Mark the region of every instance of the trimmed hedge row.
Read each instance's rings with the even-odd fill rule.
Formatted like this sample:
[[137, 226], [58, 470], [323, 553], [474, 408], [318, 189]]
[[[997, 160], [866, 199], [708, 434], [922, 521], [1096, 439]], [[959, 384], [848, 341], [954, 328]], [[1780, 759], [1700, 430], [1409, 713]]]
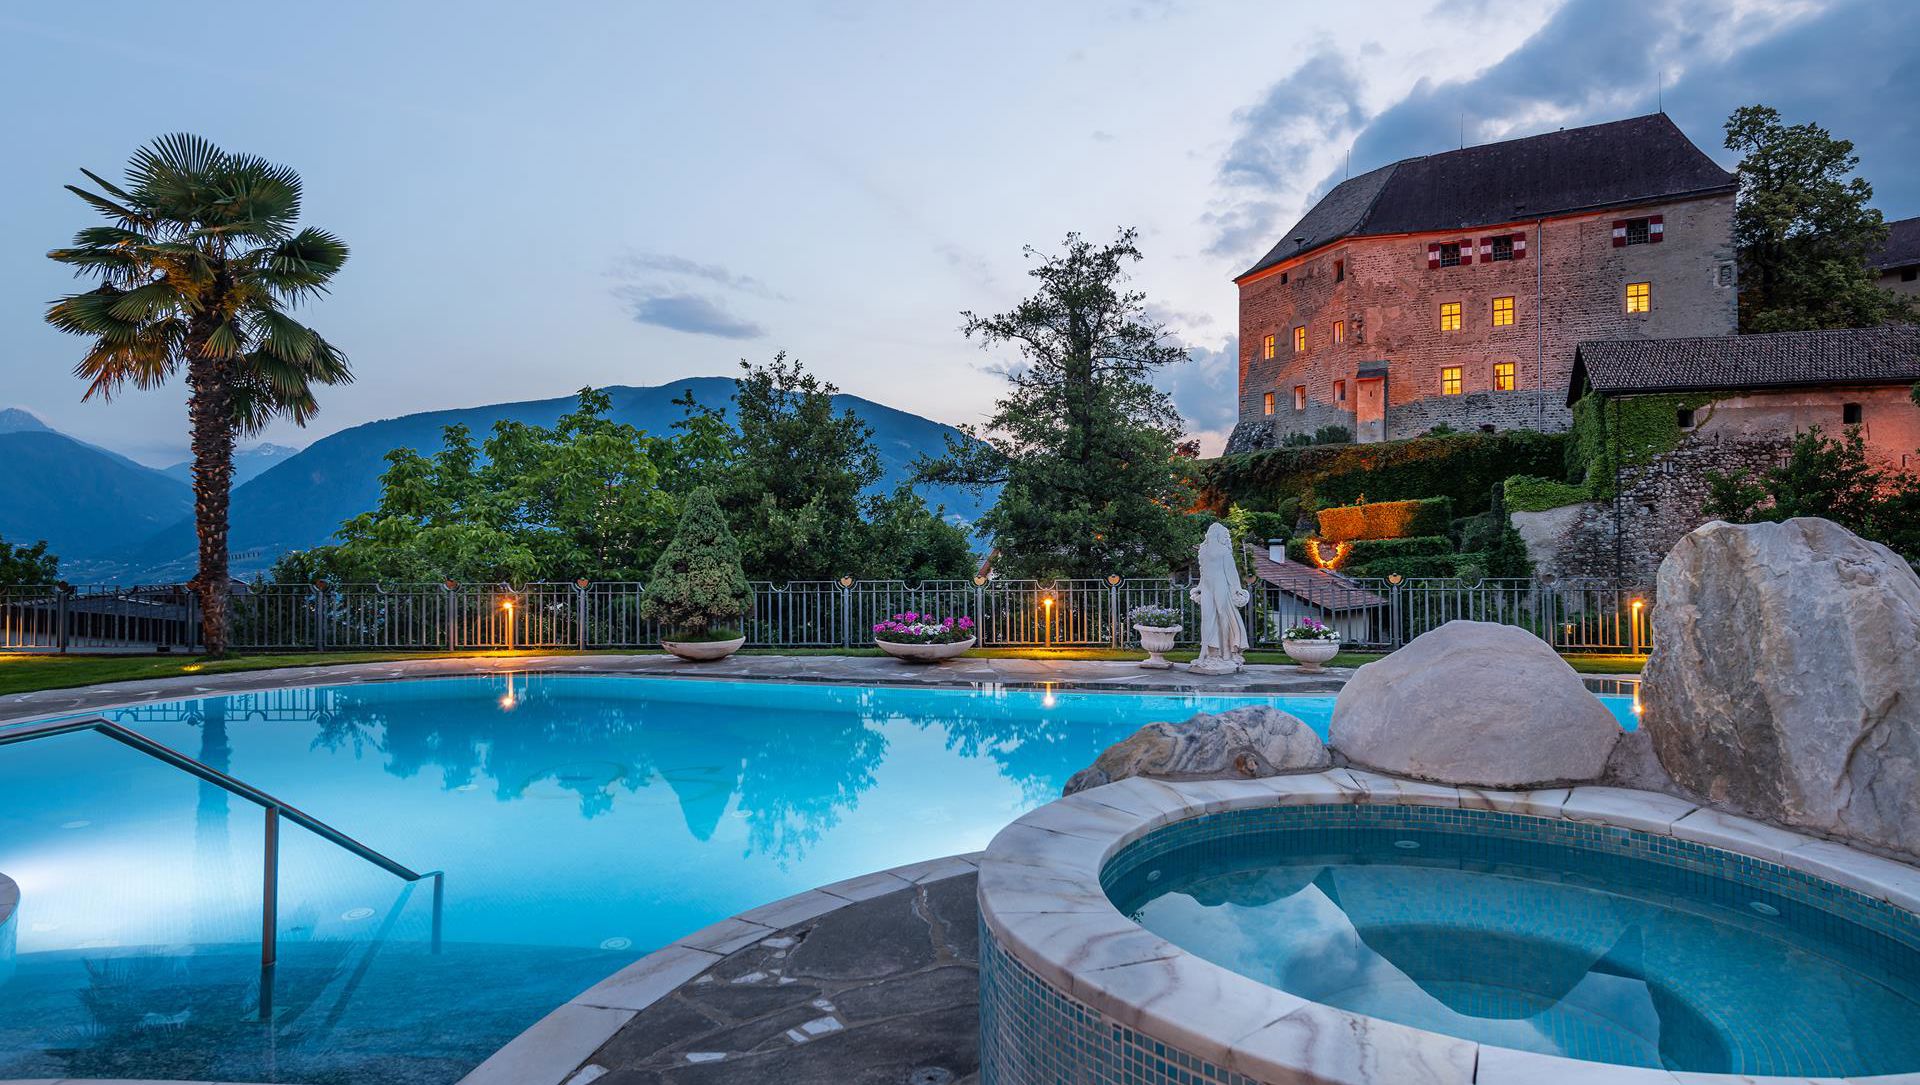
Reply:
[[1468, 433], [1376, 443], [1280, 448], [1220, 457], [1201, 466], [1201, 479], [1211, 504], [1223, 512], [1229, 503], [1276, 510], [1288, 497], [1324, 506], [1430, 497], [1449, 496], [1461, 516], [1488, 510], [1492, 488], [1510, 474], [1562, 477], [1565, 466], [1566, 435], [1507, 430], [1496, 434]]
[[1364, 578], [1383, 578], [1395, 573], [1409, 579], [1420, 578], [1480, 577], [1488, 574], [1489, 555], [1483, 552], [1465, 552], [1465, 553], [1416, 556], [1392, 556], [1364, 562], [1346, 561], [1340, 571], [1345, 575]]
[[1451, 499], [1444, 497], [1432, 497], [1414, 500], [1386, 501], [1321, 509], [1318, 514], [1319, 536], [1334, 542], [1365, 540], [1401, 539], [1410, 537], [1447, 535], [1453, 516]]
[[1592, 495], [1587, 485], [1566, 483], [1554, 479], [1517, 475], [1506, 479], [1504, 483], [1504, 504], [1508, 512], [1532, 512], [1545, 511], [1592, 500]]
[[1444, 535], [1423, 536], [1353, 541], [1347, 563], [1364, 563], [1401, 558], [1451, 555], [1455, 552], [1452, 540]]

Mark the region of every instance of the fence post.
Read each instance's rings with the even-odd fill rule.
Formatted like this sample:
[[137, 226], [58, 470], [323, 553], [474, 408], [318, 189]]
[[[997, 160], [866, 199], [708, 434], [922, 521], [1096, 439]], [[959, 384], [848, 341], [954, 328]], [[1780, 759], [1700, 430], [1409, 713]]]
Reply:
[[1404, 628], [1402, 618], [1402, 585], [1397, 581], [1397, 575], [1389, 577], [1389, 615], [1390, 631], [1388, 641], [1391, 648], [1401, 647], [1404, 643]]
[[55, 584], [57, 629], [56, 633], [58, 650], [62, 654], [67, 653], [69, 645], [69, 592], [64, 586]]
[[988, 643], [986, 614], [984, 607], [984, 587], [987, 578], [977, 575], [973, 580], [974, 586], [974, 619], [978, 646], [985, 647]]
[[1108, 607], [1110, 619], [1109, 638], [1111, 646], [1115, 649], [1124, 648], [1124, 620], [1119, 609], [1120, 603], [1119, 586], [1122, 579], [1117, 575], [1111, 574], [1107, 577], [1108, 589]]
[[587, 650], [589, 640], [587, 591], [589, 582], [583, 577], [574, 582], [576, 593], [576, 615], [578, 648], [582, 653]]
[[838, 581], [840, 600], [840, 611], [839, 620], [842, 648], [850, 648], [852, 639], [851, 600], [851, 591], [854, 581], [850, 575], [843, 575]]
[[451, 581], [443, 582], [442, 586], [445, 602], [445, 617], [447, 649], [450, 653], [457, 650], [455, 586]]
[[314, 614], [315, 618], [314, 645], [316, 652], [325, 650], [325, 632], [327, 608], [326, 602], [327, 588], [325, 581], [316, 581], [314, 585], [315, 591]]

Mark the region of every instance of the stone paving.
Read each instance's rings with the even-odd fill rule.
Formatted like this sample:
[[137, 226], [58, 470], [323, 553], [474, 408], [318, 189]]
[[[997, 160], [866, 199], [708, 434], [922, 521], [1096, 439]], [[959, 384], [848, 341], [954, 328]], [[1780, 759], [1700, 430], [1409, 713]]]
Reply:
[[740, 948], [638, 1014], [565, 1079], [572, 1085], [705, 1085], [722, 1082], [778, 1082], [782, 1085], [976, 1085], [978, 1078], [978, 937], [977, 876], [971, 871], [914, 885], [845, 906]]
[[1333, 667], [1314, 674], [1288, 665], [1251, 665], [1231, 676], [1194, 675], [1179, 666], [1170, 670], [1147, 670], [1134, 662], [1011, 658], [963, 658], [936, 665], [908, 664], [887, 657], [743, 655], [712, 663], [691, 664], [661, 653], [622, 655], [610, 654], [444, 657], [293, 668], [128, 682], [0, 696], [0, 721], [82, 712], [114, 706], [297, 686], [326, 685], [477, 674], [534, 673], [626, 675], [880, 685], [990, 686], [1005, 688], [1099, 689], [1212, 693], [1304, 693], [1337, 691], [1352, 671]]

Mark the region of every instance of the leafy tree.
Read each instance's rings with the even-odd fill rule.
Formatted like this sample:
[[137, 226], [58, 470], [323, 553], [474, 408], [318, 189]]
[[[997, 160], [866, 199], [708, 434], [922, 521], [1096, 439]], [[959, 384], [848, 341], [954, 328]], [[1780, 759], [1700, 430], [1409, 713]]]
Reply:
[[1805, 516], [1829, 519], [1862, 536], [1883, 543], [1913, 560], [1920, 559], [1920, 479], [1903, 473], [1881, 471], [1868, 460], [1861, 429], [1850, 426], [1839, 438], [1829, 438], [1816, 426], [1794, 438], [1785, 461], [1759, 474], [1708, 472], [1709, 495], [1704, 510], [1708, 516], [1736, 523], [1773, 522]]
[[937, 580], [963, 579], [971, 575], [975, 563], [966, 531], [945, 519], [941, 509], [930, 508], [908, 483], [902, 483], [891, 495], [871, 499], [865, 544], [866, 556], [858, 567], [858, 574], [867, 579], [896, 579], [916, 583]]
[[1145, 295], [1124, 288], [1126, 265], [1141, 260], [1135, 229], [1123, 229], [1112, 243], [1099, 246], [1070, 233], [1061, 254], [1045, 256], [1028, 247], [1038, 290], [1011, 310], [992, 317], [963, 312], [965, 334], [989, 348], [1011, 344], [1021, 353], [1021, 365], [1007, 376], [1012, 386], [983, 429], [966, 428], [967, 441], [949, 441], [944, 456], [919, 463], [919, 478], [976, 487], [1001, 483], [1001, 494], [978, 527], [1000, 550], [999, 569], [1012, 576], [1042, 578], [1156, 574], [1188, 563], [1200, 525], [1184, 514], [1195, 502], [1186, 477], [1192, 463], [1176, 455], [1184, 424], [1168, 396], [1148, 383], [1152, 373], [1186, 356], [1145, 313]]
[[738, 619], [744, 612], [752, 591], [741, 565], [740, 549], [710, 489], [702, 487], [691, 494], [672, 541], [658, 559], [647, 582], [642, 603], [643, 617], [661, 622], [672, 632], [686, 634], [692, 639], [722, 636], [721, 623]]
[[606, 418], [612, 403], [605, 392], [589, 388], [581, 390], [576, 408], [548, 427], [503, 420], [480, 448], [464, 425], [446, 427], [442, 449], [429, 458], [409, 448], [388, 453], [379, 506], [342, 524], [337, 545], [289, 555], [276, 566], [276, 579], [403, 582], [458, 581], [634, 580], [650, 567], [666, 543], [686, 491], [666, 482], [686, 476], [680, 461], [698, 452], [707, 435], [689, 430], [670, 440]]
[[250, 155], [231, 154], [194, 135], [165, 136], [133, 154], [123, 188], [83, 169], [99, 192], [66, 186], [110, 223], [80, 230], [71, 247], [52, 251], [49, 257], [101, 282], [97, 289], [64, 297], [49, 306], [47, 321], [62, 330], [91, 337], [94, 343], [74, 370], [88, 384], [86, 395], [107, 398], [124, 387], [156, 388], [184, 369], [188, 392], [199, 565], [193, 582], [201, 601], [204, 643], [210, 655], [224, 654], [228, 637], [228, 515], [235, 442], [281, 416], [303, 425], [318, 410], [313, 388], [351, 380], [346, 357], [317, 333], [288, 315], [291, 307], [322, 294], [349, 254], [345, 243], [326, 230], [296, 227], [301, 205], [301, 181], [293, 170]]
[[1733, 236], [1741, 259], [1740, 331], [1761, 332], [1867, 326], [1914, 317], [1912, 303], [1878, 286], [1865, 260], [1885, 241], [1887, 230], [1881, 213], [1870, 206], [1872, 187], [1865, 179], [1852, 175], [1859, 162], [1851, 141], [1836, 138], [1816, 124], [1786, 125], [1776, 109], [1756, 104], [1736, 109], [1726, 123], [1725, 147], [1743, 154], [1737, 169], [1739, 183]]
[[716, 497], [741, 542], [745, 562], [757, 578], [776, 582], [832, 579], [857, 570], [866, 554], [863, 492], [883, 473], [869, 427], [850, 409], [836, 412], [832, 400], [838, 389], [781, 352], [765, 367], [742, 362], [733, 403], [732, 419], [736, 433], [732, 454], [717, 472]]
[[0, 586], [50, 585], [58, 580], [58, 558], [48, 552], [47, 544], [44, 540], [31, 544], [10, 544], [0, 538]]

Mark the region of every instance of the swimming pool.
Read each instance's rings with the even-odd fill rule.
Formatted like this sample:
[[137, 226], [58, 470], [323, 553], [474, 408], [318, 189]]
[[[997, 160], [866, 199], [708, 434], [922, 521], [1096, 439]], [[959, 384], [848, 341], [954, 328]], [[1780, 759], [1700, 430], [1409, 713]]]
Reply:
[[80, 1076], [242, 1080], [450, 1082], [551, 1008], [651, 949], [727, 915], [823, 883], [913, 861], [981, 848], [1005, 822], [1057, 795], [1071, 774], [1142, 723], [1266, 701], [1326, 732], [1332, 696], [1264, 698], [880, 688], [591, 676], [488, 676], [277, 690], [109, 711], [109, 717], [298, 806], [404, 864], [447, 871], [442, 953], [430, 954], [431, 896], [290, 825], [281, 835], [280, 952], [272, 1025], [256, 1025], [262, 819], [257, 808], [94, 734], [67, 735], [0, 749], [0, 869], [22, 885], [14, 974], [0, 989], [0, 1078]]

